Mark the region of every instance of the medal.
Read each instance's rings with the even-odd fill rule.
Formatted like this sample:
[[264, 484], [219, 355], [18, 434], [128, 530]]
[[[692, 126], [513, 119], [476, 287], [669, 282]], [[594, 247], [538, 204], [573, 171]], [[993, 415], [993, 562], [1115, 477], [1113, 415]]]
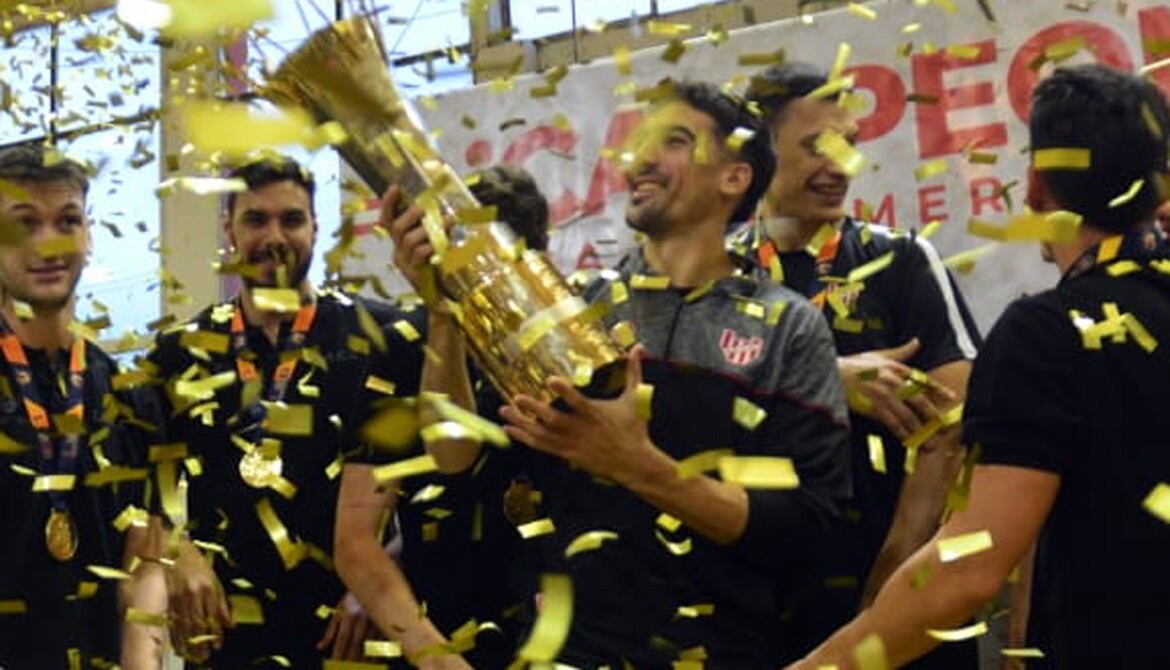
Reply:
[[279, 455], [271, 457], [266, 456], [259, 447], [250, 451], [242, 457], [239, 463], [239, 472], [245, 483], [255, 488], [267, 488], [281, 477], [283, 466], [283, 462]]
[[45, 538], [47, 551], [55, 559], [62, 562], [66, 562], [72, 560], [76, 553], [78, 545], [78, 540], [75, 523], [70, 513], [66, 510], [59, 510], [53, 509], [50, 513], [45, 525]]

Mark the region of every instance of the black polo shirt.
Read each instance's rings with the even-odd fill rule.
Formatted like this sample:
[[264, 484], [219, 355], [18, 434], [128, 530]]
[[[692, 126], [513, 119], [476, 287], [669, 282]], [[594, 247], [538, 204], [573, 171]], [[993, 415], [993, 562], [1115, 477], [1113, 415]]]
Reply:
[[[1170, 372], [1170, 254], [1165, 247], [1151, 252], [1135, 236], [1128, 239], [1116, 257], [1095, 265], [1096, 248], [1052, 290], [1014, 302], [994, 326], [974, 366], [964, 418], [964, 440], [982, 447], [982, 463], [1042, 470], [1060, 476], [1059, 492], [1040, 536], [1028, 642], [1040, 647], [1047, 658], [1029, 661], [1029, 667], [1076, 668], [1163, 667], [1169, 655], [1170, 603], [1170, 524], [1142, 506], [1155, 487], [1170, 483], [1170, 440], [1165, 429], [1166, 385]], [[1151, 339], [1134, 335], [1133, 323], [1117, 325], [1122, 317], [1140, 325]], [[1097, 337], [1101, 325], [1116, 336]]]
[[[830, 325], [838, 354], [843, 356], [900, 346], [917, 336], [921, 347], [906, 364], [925, 372], [947, 363], [974, 359], [980, 336], [961, 293], [931, 243], [911, 232], [897, 233], [877, 224], [865, 226], [848, 217], [840, 223], [835, 256], [825, 246], [819, 259], [816, 251], [806, 250], [778, 253], [759, 223], [746, 225], [731, 236], [730, 244], [757, 261], [759, 273], [774, 279], [772, 268], [778, 261], [783, 283], [818, 303]], [[838, 550], [824, 564], [827, 590], [814, 595], [821, 622], [805, 621], [812, 626], [807, 644], [814, 644], [854, 616], [860, 592], [890, 528], [904, 479], [905, 451], [900, 442], [881, 422], [850, 412], [854, 495], [849, 518], [856, 523]], [[823, 292], [832, 285], [832, 278], [848, 279], [851, 271], [889, 257], [889, 265], [864, 279], [864, 287], [845, 288], [838, 294], [842, 300], [834, 305]], [[887, 472], [877, 472], [870, 459], [868, 435], [881, 436]], [[948, 658], [937, 667], [965, 667]], [[974, 662], [974, 644], [970, 644], [966, 661]]]
[[[283, 400], [287, 405], [311, 407], [310, 435], [269, 434], [282, 442], [283, 477], [297, 488], [291, 499], [272, 488], [257, 489], [244, 482], [239, 467], [244, 452], [230, 438], [237, 429], [243, 387], [237, 379], [214, 390], [213, 396], [193, 403], [195, 407], [212, 404], [205, 421], [189, 399], [175, 396], [176, 384], [195, 367], [195, 379], [236, 371], [236, 362], [229, 346], [216, 353], [195, 350], [202, 343], [182, 333], [198, 330], [222, 336], [229, 333], [231, 305], [203, 310], [188, 327], [162, 334], [148, 358], [168, 387], [167, 403], [173, 416], [164, 433], [165, 442], [186, 444], [190, 454], [202, 460], [202, 474], [187, 477], [191, 538], [217, 546], [216, 571], [229, 595], [255, 598], [263, 610], [264, 625], [240, 625], [226, 634], [224, 650], [212, 658], [213, 665], [226, 667], [274, 655], [284, 656], [296, 667], [316, 667], [321, 657], [314, 647], [327, 623], [315, 614], [320, 606], [335, 607], [345, 590], [331, 563], [341, 458], [360, 449], [359, 430], [389, 389], [376, 379], [392, 384], [395, 397], [416, 395], [422, 358], [419, 341], [399, 323], [412, 321], [395, 307], [333, 293], [319, 294], [316, 315], [302, 348], [316, 355], [301, 355]], [[258, 328], [246, 327], [247, 348], [256, 354], [255, 364], [266, 384], [270, 384], [292, 326], [284, 324], [275, 348]], [[260, 516], [258, 504], [269, 505], [291, 538], [314, 548], [294, 567], [287, 569]], [[359, 300], [376, 322], [387, 351], [380, 351], [362, 325], [355, 304]]]
[[[121, 617], [117, 607], [117, 581], [100, 578], [85, 568], [89, 565], [123, 568], [124, 537], [112, 523], [130, 504], [147, 510], [143, 495], [147, 477], [115, 484], [87, 486], [84, 478], [104, 467], [144, 468], [143, 434], [124, 420], [130, 415], [147, 420], [154, 415], [139, 393], [112, 392], [110, 379], [118, 372], [115, 362], [94, 344], [87, 344], [84, 382], [86, 441], [82, 443], [73, 473], [77, 476], [75, 487], [66, 495], [68, 508], [75, 521], [79, 539], [76, 556], [66, 563], [49, 556], [45, 543], [45, 526], [51, 507], [48, 493], [33, 493], [31, 472], [42, 472], [36, 449], [36, 435], [24, 409], [11, 392], [16, 387], [10, 365], [0, 358], [0, 375], [7, 383], [7, 394], [0, 397], [0, 430], [6, 439], [29, 448], [25, 452], [0, 454], [0, 588], [0, 601], [22, 601], [25, 613], [0, 613], [0, 666], [9, 670], [69, 669], [69, 650], [76, 650], [83, 668], [96, 658], [115, 663], [120, 661]], [[59, 352], [56, 367], [51, 366], [43, 350], [25, 349], [32, 372], [52, 413], [59, 413], [64, 405], [57, 383], [58, 374], [67, 374], [69, 350]], [[114, 408], [126, 408], [120, 415]]]

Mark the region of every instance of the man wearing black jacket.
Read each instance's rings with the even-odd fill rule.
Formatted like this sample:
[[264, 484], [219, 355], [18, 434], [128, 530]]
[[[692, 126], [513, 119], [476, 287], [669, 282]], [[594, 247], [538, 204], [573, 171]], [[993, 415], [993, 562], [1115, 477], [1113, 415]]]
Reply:
[[[671, 93], [656, 104], [637, 138], [626, 173], [631, 192], [627, 221], [647, 238], [643, 246], [587, 289], [586, 299], [609, 304], [606, 326], [628, 320], [642, 343], [630, 354], [625, 391], [614, 400], [590, 400], [563, 379], [549, 379], [549, 388], [569, 406], [566, 412], [523, 396], [502, 411], [510, 437], [532, 448], [528, 465], [554, 530], [540, 538], [547, 570], [569, 574], [574, 588], [572, 626], [557, 660], [581, 668], [622, 667], [623, 661], [640, 668], [670, 667], [675, 661], [703, 657], [712, 668], [768, 668], [790, 657], [775, 625], [813, 555], [832, 529], [850, 492], [844, 394], [834, 372], [832, 337], [815, 308], [787, 288], [750, 278], [741, 269], [741, 260], [722, 251], [725, 226], [751, 212], [775, 169], [765, 130], [743, 103], [706, 84], [674, 83]], [[398, 266], [414, 280], [431, 252], [417, 207], [392, 221], [393, 203], [388, 203], [385, 219], [395, 238]], [[422, 389], [445, 392], [465, 406], [473, 406], [465, 366], [426, 362]], [[443, 362], [465, 360], [462, 343], [451, 322], [436, 314], [430, 324], [429, 342]], [[432, 451], [442, 470], [461, 471], [476, 461], [479, 445], [447, 443]], [[769, 472], [754, 483], [736, 473], [755, 465]], [[600, 546], [581, 552], [582, 542], [601, 537]]]

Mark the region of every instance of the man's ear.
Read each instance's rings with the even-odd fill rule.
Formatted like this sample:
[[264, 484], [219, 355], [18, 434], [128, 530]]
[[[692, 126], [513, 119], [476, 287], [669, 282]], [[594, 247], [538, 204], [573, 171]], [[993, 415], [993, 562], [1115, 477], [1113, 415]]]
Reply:
[[720, 189], [723, 195], [733, 198], [743, 196], [750, 188], [753, 176], [753, 170], [747, 162], [732, 161], [724, 165], [721, 172]]
[[221, 224], [225, 240], [227, 240], [230, 249], [233, 250], [237, 249], [237, 244], [231, 224], [231, 217], [225, 214], [221, 219]]

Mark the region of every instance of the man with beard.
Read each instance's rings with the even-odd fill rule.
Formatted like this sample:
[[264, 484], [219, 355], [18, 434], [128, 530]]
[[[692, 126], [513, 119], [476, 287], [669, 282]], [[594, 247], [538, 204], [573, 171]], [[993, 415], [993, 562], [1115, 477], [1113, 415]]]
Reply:
[[[961, 403], [979, 338], [966, 304], [932, 244], [914, 233], [898, 232], [846, 216], [845, 203], [851, 179], [836, 157], [818, 148], [832, 141], [855, 144], [859, 126], [836, 96], [816, 96], [831, 82], [827, 74], [803, 63], [786, 63], [764, 71], [753, 78], [747, 96], [759, 105], [771, 131], [778, 162], [777, 173], [761, 204], [758, 218], [732, 236], [731, 243], [756, 260], [762, 273], [800, 292], [821, 308], [832, 328], [838, 355], [837, 367], [850, 403], [854, 497], [847, 530], [838, 536], [838, 547], [822, 561], [823, 578], [793, 619], [809, 648], [867, 604], [895, 567], [933, 535], [943, 515], [947, 494], [963, 461], [957, 413], [946, 414]], [[978, 661], [974, 642], [943, 648], [918, 667], [971, 668]], [[880, 267], [861, 281], [844, 280], [863, 267]]]
[[[41, 146], [22, 145], [0, 153], [0, 223], [7, 241], [0, 247], [0, 474], [0, 607], [0, 667], [12, 670], [54, 670], [120, 662], [124, 668], [157, 668], [162, 649], [160, 628], [123, 622], [128, 607], [159, 616], [166, 610], [165, 591], [157, 555], [148, 553], [153, 543], [143, 496], [145, 454], [142, 436], [123, 418], [147, 411], [136, 394], [113, 393], [111, 379], [119, 372], [114, 361], [97, 346], [72, 333], [76, 287], [92, 240], [85, 210], [87, 179], [83, 167], [69, 159], [49, 166]], [[125, 582], [98, 578], [86, 567], [128, 568], [135, 556], [142, 559]]]
[[[741, 260], [724, 252], [722, 240], [727, 224], [752, 212], [775, 167], [765, 130], [743, 103], [706, 83], [672, 83], [636, 135], [626, 176], [631, 192], [626, 219], [647, 238], [643, 246], [587, 289], [586, 299], [607, 305], [606, 327], [628, 322], [642, 343], [629, 355], [624, 391], [612, 400], [592, 400], [564, 379], [549, 379], [549, 389], [565, 404], [554, 407], [522, 395], [501, 412], [511, 438], [528, 446], [528, 470], [542, 495], [547, 534], [529, 541], [542, 547], [547, 570], [572, 577], [572, 627], [557, 660], [578, 668], [667, 668], [677, 661], [701, 659], [711, 668], [771, 668], [791, 655], [775, 631], [787, 598], [828, 534], [849, 492], [844, 396], [834, 366], [831, 336], [819, 313], [790, 289], [746, 276]], [[473, 407], [462, 343], [449, 318], [434, 314], [428, 341], [439, 356], [427, 360], [422, 388], [443, 392], [465, 407]], [[416, 283], [432, 252], [416, 206], [395, 219], [392, 198], [387, 198], [385, 220], [396, 242], [396, 264]], [[455, 473], [472, 467], [482, 453], [478, 444], [448, 442], [431, 448], [441, 470]], [[767, 473], [754, 480], [736, 475], [739, 467]]]
[[[379, 397], [411, 395], [417, 385], [422, 353], [405, 339], [412, 327], [394, 309], [335, 292], [317, 292], [307, 277], [317, 232], [313, 209], [314, 182], [310, 173], [293, 160], [274, 156], [234, 169], [229, 176], [243, 181], [248, 189], [228, 196], [224, 232], [235, 253], [233, 263], [245, 282], [235, 300], [205, 309], [190, 322], [162, 333], [148, 359], [155, 375], [164, 382], [170, 418], [164, 435], [173, 459], [200, 458], [202, 473], [188, 471], [189, 520], [186, 529], [192, 542], [181, 541], [169, 579], [176, 644], [191, 659], [209, 659], [213, 667], [319, 667], [324, 656], [360, 658], [366, 629], [365, 619], [333, 570], [332, 560], [338, 479], [345, 456], [360, 449], [359, 432]], [[165, 510], [173, 521], [176, 515], [165, 504], [175, 476], [166, 477], [161, 463], [159, 483]]]
[[1160, 389], [1170, 374], [1170, 361], [1163, 344], [1170, 327], [1170, 257], [1149, 236], [1167, 167], [1166, 134], [1170, 119], [1166, 101], [1153, 82], [1101, 65], [1060, 68], [1037, 86], [1031, 98], [1029, 207], [1046, 217], [1055, 233], [1058, 219], [1080, 221], [1071, 234], [1043, 244], [1063, 276], [1054, 289], [1014, 301], [997, 321], [973, 367], [962, 437], [983, 452], [972, 473], [967, 504], [890, 577], [870, 608], [846, 625], [795, 668], [899, 667], [935, 646], [992, 599], [1031, 545], [1037, 544], [1029, 634], [1028, 668], [1115, 668], [1162, 667], [1169, 656], [1167, 599], [1170, 589], [1165, 557], [1170, 554], [1170, 451], [1158, 416], [1165, 404]]

